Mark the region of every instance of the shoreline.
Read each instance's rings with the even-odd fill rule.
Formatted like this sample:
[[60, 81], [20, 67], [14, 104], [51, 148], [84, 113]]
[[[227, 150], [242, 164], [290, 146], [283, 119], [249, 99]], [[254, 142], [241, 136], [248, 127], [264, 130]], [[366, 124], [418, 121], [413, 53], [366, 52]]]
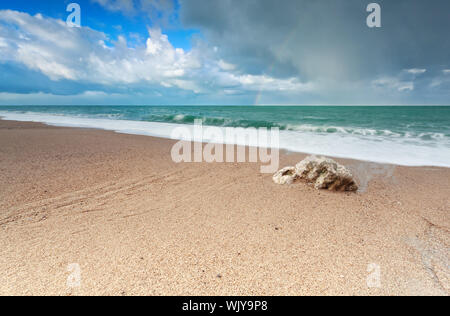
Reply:
[[[21, 122], [29, 122], [45, 124], [49, 126], [90, 129], [99, 130], [110, 131], [121, 134], [155, 137], [164, 139], [173, 140], [172, 133], [176, 128], [186, 128], [193, 136], [194, 132], [193, 124], [188, 124], [122, 120], [102, 119], [86, 118], [79, 118], [68, 116], [63, 116], [47, 115], [45, 121], [41, 114], [28, 114], [29, 118], [24, 118], [22, 113], [18, 117], [11, 113], [10, 115], [13, 119], [3, 116], [0, 111], [0, 120], [9, 120]], [[379, 158], [380, 153], [378, 148], [372, 143], [372, 155], [357, 153], [353, 151], [343, 154], [335, 151], [340, 146], [337, 142], [331, 152], [328, 143], [334, 143], [330, 138], [325, 142], [319, 138], [322, 148], [321, 150], [316, 149], [312, 150], [311, 143], [312, 140], [308, 140], [309, 145], [303, 144], [299, 145], [304, 149], [310, 148], [310, 150], [300, 150], [293, 147], [298, 146], [290, 143], [297, 137], [293, 131], [281, 130], [279, 149], [282, 151], [301, 154], [313, 155], [367, 162], [370, 163], [401, 166], [412, 167], [429, 167], [450, 168], [450, 163], [445, 160], [439, 159], [434, 162], [429, 162], [429, 157], [433, 150], [443, 150], [445, 149], [429, 147], [426, 155], [421, 158], [411, 158], [409, 152], [422, 151], [426, 147], [418, 146], [410, 148], [402, 144], [390, 144], [390, 150], [384, 149], [389, 152], [397, 148], [402, 148], [397, 154], [401, 153], [401, 157]], [[239, 143], [240, 140], [233, 138], [234, 146], [256, 147], [248, 142], [247, 138], [243, 143]], [[220, 129], [225, 136], [227, 127], [203, 125], [203, 129], [213, 128]], [[368, 140], [361, 140], [361, 142], [351, 145], [360, 148], [366, 148], [369, 142]], [[345, 140], [341, 145], [348, 147], [349, 140]], [[424, 160], [427, 155], [426, 163], [419, 163], [415, 160]], [[337, 135], [339, 139], [344, 136]], [[203, 143], [209, 143], [206, 139]], [[226, 142], [219, 142], [224, 145]], [[73, 122], [78, 120], [78, 124]]]
[[[362, 164], [384, 166], [390, 166], [394, 168], [398, 167], [409, 168], [450, 169], [450, 166], [420, 165], [404, 165], [386, 162], [380, 162], [347, 157], [343, 157], [332, 155], [316, 154], [279, 148], [280, 156], [292, 156], [292, 155], [305, 158], [308, 156], [322, 156], [330, 158], [334, 160], [338, 160], [344, 163], [358, 164], [358, 163]], [[139, 134], [116, 131], [116, 130], [91, 127], [70, 126], [62, 125], [50, 124], [42, 122], [32, 121], [24, 121], [8, 120], [0, 116], [0, 122], [23, 123], [37, 124], [42, 126], [58, 128], [77, 129], [92, 131], [98, 131], [109, 132], [120, 135], [124, 135], [153, 138], [167, 141], [174, 144], [180, 141], [179, 139], [172, 139], [172, 138], [156, 136], [148, 134]], [[260, 148], [262, 147], [233, 144], [235, 148], [242, 147], [246, 147], [246, 154], [248, 159], [248, 148]], [[228, 144], [222, 143], [209, 143], [212, 144], [216, 144], [225, 146]], [[209, 142], [203, 142], [202, 145], [204, 147]], [[188, 124], [178, 124], [176, 125], [184, 126]], [[286, 166], [280, 165], [280, 169]], [[226, 163], [235, 163], [233, 162], [223, 162]], [[209, 163], [204, 161], [200, 163]], [[251, 163], [247, 161], [243, 163]], [[210, 127], [209, 125], [204, 127]], [[192, 143], [196, 143], [194, 140]]]
[[[367, 182], [365, 190], [357, 194], [317, 191], [302, 182], [287, 187], [273, 184], [270, 174], [259, 174], [259, 163], [172, 163], [169, 150], [176, 141], [153, 137], [122, 134], [104, 130], [58, 127], [35, 123], [0, 120], [0, 167], [2, 178], [0, 185], [0, 239], [5, 246], [0, 250], [0, 294], [85, 295], [357, 295], [450, 295], [450, 283], [448, 246], [450, 242], [449, 187], [450, 169], [437, 167], [415, 167], [389, 166], [347, 159], [335, 159], [354, 171]], [[83, 277], [80, 287], [67, 287], [68, 265], [78, 263]], [[381, 287], [367, 287], [368, 266], [375, 263], [381, 270]], [[304, 158], [305, 154], [281, 152], [279, 168], [294, 164]]]

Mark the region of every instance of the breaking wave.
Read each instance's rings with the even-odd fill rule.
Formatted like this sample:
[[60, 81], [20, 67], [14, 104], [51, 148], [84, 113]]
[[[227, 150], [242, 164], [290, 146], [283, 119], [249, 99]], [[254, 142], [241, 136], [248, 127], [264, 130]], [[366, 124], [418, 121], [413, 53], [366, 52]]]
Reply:
[[449, 116], [450, 112], [448, 108], [427, 109], [379, 108], [350, 109], [332, 108], [286, 108], [276, 109], [213, 107], [152, 107], [28, 107], [8, 109], [4, 107], [0, 109], [0, 117], [10, 120], [40, 122], [53, 125], [105, 129], [123, 133], [145, 135], [167, 138], [171, 138], [171, 131], [182, 124], [191, 127], [196, 120], [201, 120], [204, 126], [215, 126], [221, 128], [278, 128], [280, 132], [280, 148], [291, 151], [401, 165], [416, 166], [435, 166], [450, 167], [450, 131]]

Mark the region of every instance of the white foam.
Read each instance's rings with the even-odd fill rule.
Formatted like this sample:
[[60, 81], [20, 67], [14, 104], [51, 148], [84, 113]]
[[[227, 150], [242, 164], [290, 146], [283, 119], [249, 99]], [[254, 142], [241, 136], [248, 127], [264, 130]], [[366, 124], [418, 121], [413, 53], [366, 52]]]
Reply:
[[[342, 158], [347, 158], [382, 163], [410, 166], [429, 166], [450, 167], [450, 148], [445, 144], [435, 143], [431, 144], [406, 141], [402, 138], [370, 137], [365, 137], [361, 135], [347, 134], [324, 134], [302, 131], [280, 131], [280, 148], [295, 152], [323, 155]], [[181, 125], [177, 124], [151, 122], [105, 119], [98, 119], [30, 113], [0, 112], [0, 116], [7, 120], [39, 122], [55, 126], [90, 128], [109, 130], [121, 133], [151, 136], [165, 138], [171, 138], [172, 131]]]

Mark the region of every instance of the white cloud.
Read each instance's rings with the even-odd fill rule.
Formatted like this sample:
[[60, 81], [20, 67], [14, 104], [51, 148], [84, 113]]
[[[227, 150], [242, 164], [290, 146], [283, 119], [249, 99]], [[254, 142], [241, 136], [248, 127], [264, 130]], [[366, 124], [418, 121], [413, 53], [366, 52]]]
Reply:
[[[372, 86], [376, 88], [381, 89], [395, 90], [399, 92], [410, 92], [415, 90], [417, 84], [421, 84], [418, 76], [427, 72], [427, 69], [411, 68], [413, 69], [405, 69], [396, 75], [392, 76], [384, 76], [372, 81]], [[434, 86], [439, 85], [435, 81]]]
[[393, 77], [384, 77], [386, 78], [381, 78], [373, 81], [372, 84], [376, 87], [380, 88], [384, 88], [396, 90], [400, 92], [413, 91], [415, 87], [413, 82], [407, 81], [402, 81], [397, 78]]
[[423, 74], [427, 72], [427, 69], [422, 69], [414, 68], [412, 69], [406, 69], [405, 71], [410, 74], [417, 75]]
[[218, 65], [221, 69], [227, 71], [231, 71], [236, 69], [236, 66], [232, 64], [226, 62], [221, 59], [220, 61], [219, 59]]
[[4, 48], [8, 47], [8, 45], [5, 39], [1, 37], [0, 38], [0, 48]]
[[47, 54], [41, 50], [41, 47], [36, 45], [30, 44], [20, 44], [17, 49], [16, 56], [17, 60], [21, 62], [30, 68], [35, 70], [39, 70], [46, 74], [51, 80], [66, 79], [73, 80], [77, 79], [77, 75], [75, 70], [71, 69], [63, 64], [54, 61], [51, 54]]
[[314, 85], [309, 83], [305, 84], [301, 83], [298, 79], [294, 78], [284, 79], [275, 79], [264, 75], [260, 76], [250, 75], [243, 75], [241, 76], [233, 76], [232, 78], [248, 89], [254, 90], [277, 91], [310, 91], [314, 89]]
[[[149, 29], [149, 35], [145, 45], [138, 47], [130, 47], [123, 36], [113, 43], [107, 43], [108, 38], [105, 34], [86, 27], [70, 28], [63, 21], [8, 10], [0, 12], [0, 57], [25, 65], [31, 69], [42, 73], [55, 82], [64, 79], [78, 82], [93, 83], [113, 87], [119, 84], [166, 88], [170, 87], [200, 93], [214, 92], [218, 90], [232, 87], [232, 90], [299, 91], [311, 90], [312, 85], [302, 83], [296, 78], [278, 79], [263, 75], [235, 74], [235, 66], [222, 60], [216, 60], [215, 53], [207, 47], [195, 47], [188, 51], [173, 47], [167, 36], [158, 29]], [[7, 42], [11, 43], [7, 51], [2, 49]], [[8, 29], [1, 27], [1, 23], [8, 25]], [[118, 0], [114, 4], [119, 5]]]
[[434, 88], [441, 87], [445, 89], [445, 87], [450, 87], [450, 69], [444, 69], [443, 71], [442, 69], [442, 74], [433, 79], [429, 86], [430, 88]]
[[438, 87], [442, 85], [443, 81], [439, 79], [433, 79], [429, 86], [429, 87], [434, 88]]
[[407, 83], [403, 83], [398, 86], [398, 91], [402, 92], [405, 91], [413, 91], [414, 89], [414, 83], [410, 82], [405, 82]]

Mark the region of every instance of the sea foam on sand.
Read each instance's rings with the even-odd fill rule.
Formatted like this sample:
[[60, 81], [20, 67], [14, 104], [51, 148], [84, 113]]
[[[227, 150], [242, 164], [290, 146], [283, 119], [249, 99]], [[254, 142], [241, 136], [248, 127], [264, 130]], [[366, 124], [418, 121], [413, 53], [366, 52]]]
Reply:
[[[370, 135], [340, 134], [324, 134], [309, 132], [282, 130], [280, 134], [280, 149], [297, 152], [374, 162], [408, 166], [425, 166], [450, 167], [450, 148], [444, 144], [429, 144], [415, 140], [410, 140], [402, 138], [389, 138]], [[39, 122], [55, 126], [90, 128], [110, 130], [120, 133], [143, 135], [165, 138], [171, 138], [171, 133], [180, 124], [139, 121], [105, 119], [33, 113], [0, 112], [0, 116], [7, 120]], [[242, 145], [256, 146], [258, 144], [236, 143]], [[192, 129], [193, 125], [185, 125]], [[210, 140], [204, 139], [205, 143]], [[224, 129], [226, 127], [218, 127]]]

